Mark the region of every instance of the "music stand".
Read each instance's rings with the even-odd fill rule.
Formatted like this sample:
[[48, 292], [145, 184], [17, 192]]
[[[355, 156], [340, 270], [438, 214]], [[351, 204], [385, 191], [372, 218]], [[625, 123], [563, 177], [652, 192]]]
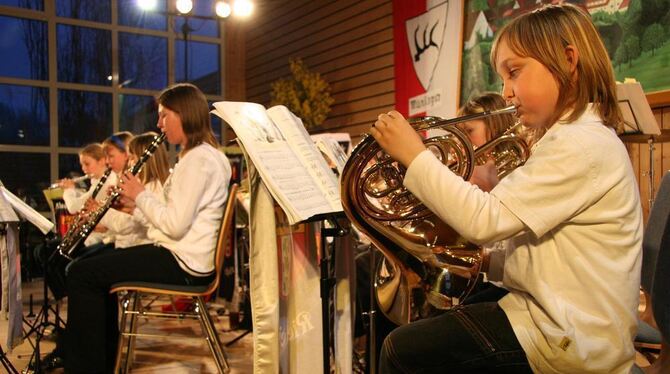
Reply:
[[[24, 334], [26, 340], [35, 332], [35, 342], [28, 366], [33, 368], [33, 373], [41, 373], [41, 353], [40, 346], [42, 338], [45, 336], [48, 328], [53, 327], [57, 330], [66, 324], [60, 316], [57, 300], [52, 303], [49, 297], [48, 285], [49, 279], [47, 266], [48, 258], [44, 265], [43, 288], [43, 295], [42, 304], [39, 311], [33, 320], [32, 324], [24, 318], [24, 323], [30, 327]], [[45, 239], [45, 250], [51, 246], [55, 246], [58, 241], [56, 234], [51, 233]], [[54, 316], [54, 322], [50, 321], [49, 315], [50, 311]]]
[[[322, 300], [322, 333], [323, 355], [323, 366], [324, 374], [330, 374], [330, 369], [331, 361], [330, 357], [331, 337], [331, 316], [330, 312], [331, 306], [333, 288], [336, 284], [336, 279], [333, 273], [334, 266], [331, 266], [335, 258], [335, 241], [329, 245], [327, 238], [334, 238], [342, 237], [348, 234], [348, 230], [340, 225], [339, 219], [344, 217], [343, 213], [332, 213], [319, 215], [312, 217], [307, 221], [321, 221], [320, 248], [321, 252], [320, 267], [320, 296]], [[332, 228], [326, 227], [326, 223], [331, 223]]]
[[[20, 217], [32, 223], [44, 234], [50, 232], [54, 226], [53, 223], [42, 216], [36, 211], [22, 200], [5, 188], [0, 180], [0, 212], [2, 222], [18, 222]], [[10, 322], [8, 332], [10, 337], [17, 335], [21, 336], [20, 332], [22, 311], [20, 305], [22, 304], [18, 300], [18, 307], [10, 308], [10, 316], [13, 316]], [[15, 274], [15, 279], [19, 279], [15, 284], [16, 289], [20, 283], [20, 274]], [[6, 358], [3, 350], [3, 366]], [[7, 365], [8, 369], [12, 368]]]
[[[58, 242], [58, 237], [52, 230], [45, 234], [44, 247], [45, 254], [42, 259], [43, 261], [43, 275], [42, 304], [38, 313], [31, 322], [24, 318], [24, 322], [29, 328], [24, 334], [25, 339], [29, 339], [32, 334], [35, 333], [35, 341], [28, 365], [28, 368], [32, 368], [34, 373], [41, 373], [41, 342], [49, 327], [53, 327], [57, 330], [66, 324], [60, 316], [58, 303], [55, 299], [53, 303], [50, 301], [48, 288], [49, 282], [49, 272], [47, 266], [49, 256], [47, 254], [53, 251]], [[51, 210], [53, 219], [57, 222], [57, 217], [55, 213], [54, 203], [62, 199], [62, 190], [54, 189], [43, 190], [43, 192]], [[50, 320], [49, 315], [50, 311], [54, 316], [54, 323]]]
[[617, 95], [620, 109], [624, 118], [624, 133], [620, 137], [623, 142], [643, 143], [647, 143], [649, 147], [649, 171], [648, 175], [649, 179], [649, 208], [653, 203], [655, 191], [654, 186], [655, 173], [654, 168], [654, 143], [661, 141], [665, 141], [669, 134], [664, 134], [661, 130], [654, 116], [650, 106], [639, 82], [632, 82], [630, 83], [617, 84]]

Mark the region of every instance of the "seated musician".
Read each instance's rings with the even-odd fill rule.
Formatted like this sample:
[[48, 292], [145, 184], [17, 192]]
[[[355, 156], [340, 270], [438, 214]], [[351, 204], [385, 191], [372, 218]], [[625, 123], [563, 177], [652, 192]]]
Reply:
[[[108, 210], [102, 218], [96, 229], [105, 232], [110, 233], [115, 237], [114, 246], [116, 249], [129, 247], [149, 243], [146, 226], [128, 214], [119, 210], [113, 208]], [[164, 144], [160, 144], [145, 164], [138, 174], [139, 179], [146, 189], [159, 196], [162, 193], [163, 185], [169, 174], [169, 170], [167, 150]], [[144, 151], [151, 143], [157, 135], [155, 132], [149, 132], [132, 138], [128, 144], [128, 164], [132, 165], [138, 161]], [[97, 209], [97, 206], [92, 205], [92, 209]]]
[[[490, 282], [477, 285], [475, 294], [464, 302], [483, 301], [494, 297], [506, 291], [496, 288], [501, 285], [504, 257], [504, 250], [507, 245], [506, 241], [498, 241], [483, 246], [486, 256], [486, 270], [487, 278]], [[511, 114], [503, 114], [460, 123], [459, 127], [467, 136], [475, 150], [491, 140], [499, 137], [515, 124], [515, 117]], [[371, 280], [369, 273], [369, 254], [365, 252], [356, 256], [357, 307], [362, 311], [366, 311], [370, 309], [369, 290]], [[463, 116], [503, 109], [507, 106], [505, 101], [501, 95], [489, 92], [478, 95], [467, 101], [463, 107], [458, 111], [459, 116]], [[484, 191], [490, 191], [499, 181], [496, 166], [492, 159], [488, 159], [485, 164], [475, 166], [469, 181]], [[383, 338], [387, 335], [397, 326], [383, 315], [378, 313], [376, 317], [376, 340], [375, 347], [381, 349]], [[357, 313], [355, 323], [355, 342], [359, 356], [358, 361], [354, 365], [360, 365], [360, 350], [367, 344], [361, 313]], [[374, 357], [378, 357], [378, 351]]]
[[164, 186], [162, 194], [156, 195], [144, 187], [139, 179], [127, 173], [122, 176], [121, 190], [124, 209], [135, 217], [148, 224], [148, 237], [153, 243], [105, 253], [78, 261], [71, 266], [67, 279], [69, 294], [65, 349], [65, 367], [67, 373], [112, 373], [117, 347], [118, 332], [116, 295], [109, 295], [110, 285], [125, 281], [140, 281], [187, 285], [207, 284], [214, 278], [214, 251], [231, 173], [230, 164], [224, 154], [217, 149], [218, 143], [211, 129], [208, 104], [204, 94], [192, 84], [177, 84], [164, 90], [157, 98], [159, 115], [158, 125], [170, 144], [181, 146], [179, 161]]
[[478, 244], [511, 237], [514, 246], [506, 252], [503, 282], [509, 292], [497, 301], [458, 306], [437, 317], [412, 323], [396, 329], [385, 340], [380, 361], [382, 373], [442, 372], [630, 373], [635, 357], [633, 338], [636, 330], [641, 260], [642, 220], [638, 188], [627, 151], [614, 131], [623, 123], [616, 95], [615, 80], [606, 50], [588, 14], [576, 6], [564, 4], [560, 6], [546, 6], [518, 17], [501, 29], [493, 43], [491, 56], [496, 71], [503, 80], [503, 97], [515, 106], [523, 126], [544, 130], [526, 163], [513, 171], [488, 194], [472, 186], [453, 173], [429, 152], [401, 114], [394, 111], [381, 115], [370, 132], [389, 154], [408, 169], [403, 184], [418, 198], [448, 224], [469, 240]]
[[[91, 187], [84, 193], [75, 188], [75, 184], [72, 179], [66, 178], [59, 181], [57, 185], [63, 189], [63, 199], [67, 209], [70, 214], [74, 214], [84, 209], [86, 201], [92, 198], [98, 201], [104, 201], [107, 196], [107, 192], [110, 187], [116, 184], [116, 175], [106, 175], [106, 160], [102, 145], [98, 143], [93, 143], [84, 147], [79, 153], [79, 160], [83, 172], [91, 177]], [[96, 233], [89, 236], [84, 244], [91, 245], [102, 242], [103, 238], [101, 233]]]
[[[127, 148], [128, 144], [133, 136], [130, 132], [124, 131], [113, 134], [102, 142], [102, 148], [105, 155], [105, 160], [106, 164], [111, 170], [108, 180], [118, 185], [119, 176], [125, 169], [129, 159]], [[83, 256], [89, 256], [101, 251], [113, 249], [115, 246], [116, 234], [118, 233], [101, 226], [95, 228], [94, 232], [91, 233], [84, 243], [84, 247], [79, 250]], [[97, 199], [87, 199], [82, 212], [86, 215], [93, 213], [108, 199], [108, 196], [111, 191], [107, 189], [106, 193]], [[92, 237], [101, 237], [100, 241], [97, 240], [93, 242], [89, 239]]]
[[[458, 125], [466, 134], [475, 150], [488, 142], [501, 136], [516, 123], [513, 114], [500, 114], [462, 123]], [[503, 240], [483, 245], [485, 256], [483, 271], [487, 274], [487, 279], [497, 286], [501, 286], [504, 257], [504, 251], [508, 244], [507, 240]], [[481, 94], [469, 100], [459, 111], [459, 116], [464, 116], [506, 108], [506, 102], [500, 94], [490, 92]], [[493, 159], [490, 155], [484, 164], [474, 166], [469, 182], [476, 185], [483, 191], [489, 192], [499, 183], [498, 172]], [[489, 288], [487, 283], [476, 288], [477, 291], [487, 291], [476, 295], [472, 295], [467, 302], [472, 302], [494, 296], [504, 291]], [[502, 146], [496, 146], [495, 150], [500, 152]]]

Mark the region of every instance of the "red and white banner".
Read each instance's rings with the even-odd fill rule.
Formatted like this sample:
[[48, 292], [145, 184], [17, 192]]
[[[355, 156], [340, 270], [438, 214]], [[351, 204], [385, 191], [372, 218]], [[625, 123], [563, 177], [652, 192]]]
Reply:
[[405, 116], [434, 115], [444, 117], [452, 117], [456, 114], [459, 98], [460, 66], [462, 46], [462, 37], [463, 1], [449, 0], [393, 0], [395, 64], [395, 87], [396, 109]]

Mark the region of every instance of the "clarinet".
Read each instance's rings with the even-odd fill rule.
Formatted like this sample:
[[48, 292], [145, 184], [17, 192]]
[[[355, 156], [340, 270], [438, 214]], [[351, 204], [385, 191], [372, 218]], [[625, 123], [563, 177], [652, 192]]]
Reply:
[[[107, 211], [108, 211], [121, 194], [118, 191], [114, 190], [100, 207], [94, 211], [88, 214], [84, 223], [78, 227], [77, 232], [65, 237], [57, 248], [57, 253], [68, 260], [72, 261], [76, 256], [76, 250], [91, 233]], [[144, 151], [138, 161], [130, 170], [131, 175], [136, 175], [141, 169], [143, 165], [153, 154], [158, 147], [165, 139], [165, 133], [161, 133], [154, 138], [152, 142]]]
[[[67, 231], [63, 237], [62, 241], [70, 241], [74, 236], [78, 235], [79, 230], [82, 223], [85, 219], [84, 215], [80, 210], [74, 217]], [[112, 170], [111, 168], [107, 168], [103, 174], [101, 178], [94, 188], [92, 193], [91, 198], [95, 199], [95, 198], [108, 178]]]
[[109, 166], [105, 171], [101, 178], [93, 190], [91, 198], [95, 199], [97, 195], [100, 191], [102, 187], [107, 180], [112, 171], [112, 170]]

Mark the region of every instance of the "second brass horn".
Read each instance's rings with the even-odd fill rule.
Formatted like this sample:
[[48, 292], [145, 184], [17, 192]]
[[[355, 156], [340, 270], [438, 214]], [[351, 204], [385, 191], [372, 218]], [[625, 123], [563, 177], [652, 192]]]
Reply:
[[[341, 180], [341, 194], [344, 211], [354, 226], [367, 236], [386, 258], [375, 275], [375, 293], [381, 311], [395, 324], [404, 324], [430, 315], [437, 309], [445, 309], [457, 304], [471, 291], [479, 274], [482, 257], [482, 248], [468, 241], [443, 222], [406, 189], [403, 184], [405, 169], [388, 155], [371, 136], [366, 136], [355, 148], [343, 170]], [[501, 136], [474, 150], [467, 136], [455, 124], [497, 115], [514, 113], [516, 108], [512, 107], [450, 119], [427, 117], [409, 120], [416, 132], [425, 133], [433, 128], [440, 134], [424, 138], [424, 144], [440, 161], [465, 180], [470, 178], [474, 166], [494, 159], [500, 179], [527, 160], [529, 152], [526, 144], [509, 129]]]

